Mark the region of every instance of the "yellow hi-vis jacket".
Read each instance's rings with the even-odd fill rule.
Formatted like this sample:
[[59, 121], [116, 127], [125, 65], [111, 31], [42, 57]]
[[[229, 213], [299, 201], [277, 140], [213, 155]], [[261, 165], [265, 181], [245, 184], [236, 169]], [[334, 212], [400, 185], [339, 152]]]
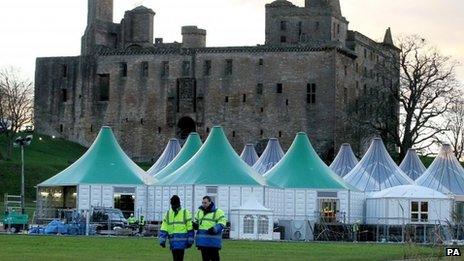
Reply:
[[222, 231], [226, 226], [227, 220], [224, 213], [221, 209], [216, 209], [214, 204], [211, 209], [211, 212], [205, 213], [203, 209], [199, 209], [196, 213], [195, 217], [195, 221], [199, 226], [195, 239], [197, 248], [198, 247], [222, 248]]
[[190, 211], [185, 209], [181, 209], [176, 213], [170, 208], [165, 215], [161, 226], [159, 238], [161, 244], [165, 243], [168, 238], [169, 240], [171, 249], [182, 249], [189, 248], [193, 244], [194, 240], [194, 233], [192, 225], [192, 219]]

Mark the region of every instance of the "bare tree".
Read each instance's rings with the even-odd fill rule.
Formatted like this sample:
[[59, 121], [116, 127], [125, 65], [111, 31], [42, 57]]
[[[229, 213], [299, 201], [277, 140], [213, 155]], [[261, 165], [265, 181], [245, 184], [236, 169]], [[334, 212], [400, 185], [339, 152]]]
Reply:
[[457, 97], [455, 102], [445, 114], [444, 112], [443, 118], [446, 123], [446, 131], [443, 132], [443, 137], [437, 137], [437, 141], [442, 144], [445, 143], [449, 143], [453, 148], [455, 156], [460, 160], [464, 155], [464, 102], [463, 93], [461, 93], [455, 97]]
[[1, 135], [7, 136], [7, 141], [6, 154], [3, 158], [11, 159], [13, 143], [15, 136], [25, 125], [30, 123], [33, 111], [33, 86], [31, 81], [23, 77], [17, 69], [13, 68], [5, 68], [0, 70], [0, 123]]
[[445, 131], [446, 126], [441, 124], [437, 119], [447, 111], [453, 103], [455, 97], [455, 88], [457, 84], [455, 77], [455, 68], [458, 64], [449, 57], [442, 55], [437, 49], [432, 46], [424, 39], [418, 36], [406, 36], [396, 40], [399, 51], [392, 48], [383, 51], [384, 55], [381, 61], [377, 63], [375, 69], [378, 78], [382, 79], [376, 88], [371, 88], [369, 93], [365, 89], [359, 104], [358, 113], [365, 114], [357, 124], [367, 132], [369, 131], [378, 135], [388, 142], [394, 144], [400, 148], [400, 159], [404, 158], [408, 149], [414, 147], [419, 150], [429, 147], [434, 141], [434, 136]]

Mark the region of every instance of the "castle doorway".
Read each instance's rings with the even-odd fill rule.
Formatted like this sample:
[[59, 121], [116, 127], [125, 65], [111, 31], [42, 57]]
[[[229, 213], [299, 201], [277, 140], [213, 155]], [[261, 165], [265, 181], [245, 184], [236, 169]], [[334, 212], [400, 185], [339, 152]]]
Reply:
[[177, 128], [177, 137], [183, 142], [188, 136], [191, 132], [195, 132], [196, 130], [196, 124], [194, 120], [192, 118], [188, 117], [183, 117], [178, 121]]

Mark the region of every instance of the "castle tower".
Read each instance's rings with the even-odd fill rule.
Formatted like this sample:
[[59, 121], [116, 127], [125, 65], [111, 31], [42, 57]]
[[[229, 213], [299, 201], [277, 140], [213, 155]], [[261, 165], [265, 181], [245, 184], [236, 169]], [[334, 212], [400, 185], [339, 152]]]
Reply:
[[183, 26], [182, 29], [182, 46], [185, 48], [199, 48], [206, 47], [206, 30], [198, 28], [197, 26]]
[[113, 21], [113, 0], [88, 0], [88, 20], [87, 24], [88, 26], [94, 24], [98, 21], [103, 21], [112, 23]]
[[319, 10], [324, 12], [328, 12], [334, 16], [339, 17], [343, 16], [342, 15], [341, 11], [340, 2], [339, 0], [305, 0], [305, 7], [308, 8], [315, 10]]
[[304, 7], [295, 6], [291, 2], [284, 0], [278, 0], [266, 5], [266, 44], [271, 45], [284, 45], [307, 44], [315, 46], [320, 46], [329, 43], [335, 43], [345, 47], [348, 29], [348, 22], [342, 15], [340, 4], [340, 0], [306, 0]]
[[144, 6], [139, 6], [131, 10], [125, 12], [124, 18], [121, 23], [122, 27], [122, 38], [125, 46], [136, 44], [142, 46], [149, 46], [153, 44], [154, 30], [154, 20], [155, 12], [151, 9]]
[[90, 55], [95, 53], [100, 47], [115, 48], [118, 46], [118, 27], [113, 22], [113, 0], [88, 0], [88, 16], [87, 27], [82, 40], [81, 53], [84, 55]]

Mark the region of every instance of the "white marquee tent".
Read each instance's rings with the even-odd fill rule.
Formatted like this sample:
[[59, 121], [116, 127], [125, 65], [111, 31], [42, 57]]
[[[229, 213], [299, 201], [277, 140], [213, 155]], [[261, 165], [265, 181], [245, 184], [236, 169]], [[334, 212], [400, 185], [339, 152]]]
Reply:
[[367, 152], [361, 160], [344, 178], [347, 182], [360, 190], [365, 192], [378, 191], [391, 187], [401, 185], [410, 185], [414, 183], [395, 163], [388, 153], [381, 139], [379, 138], [374, 138]]

